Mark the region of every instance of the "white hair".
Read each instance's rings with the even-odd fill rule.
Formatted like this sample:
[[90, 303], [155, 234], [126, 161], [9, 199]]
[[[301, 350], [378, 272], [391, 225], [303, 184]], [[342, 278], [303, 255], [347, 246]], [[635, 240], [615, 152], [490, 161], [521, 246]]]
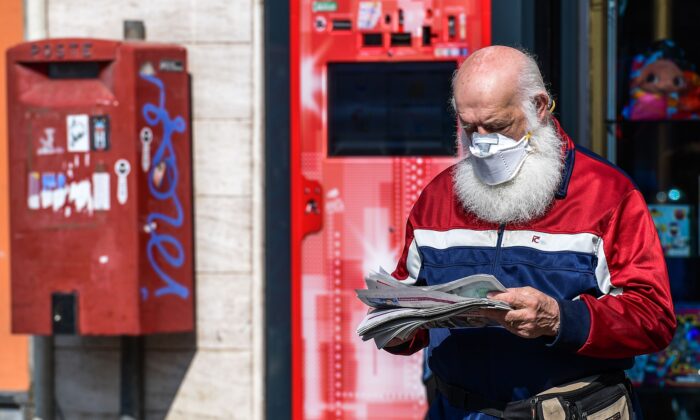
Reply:
[[532, 130], [540, 125], [537, 114], [535, 98], [543, 93], [547, 96], [548, 106], [551, 99], [551, 95], [548, 91], [545, 85], [540, 71], [534, 56], [524, 50], [525, 60], [522, 70], [518, 79], [518, 92], [525, 115], [527, 119], [528, 126], [528, 130]]

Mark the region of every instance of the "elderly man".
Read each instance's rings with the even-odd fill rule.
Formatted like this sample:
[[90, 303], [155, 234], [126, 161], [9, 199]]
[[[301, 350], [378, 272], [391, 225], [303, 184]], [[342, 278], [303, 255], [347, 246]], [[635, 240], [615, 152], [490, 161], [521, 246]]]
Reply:
[[[534, 59], [517, 50], [497, 45], [474, 52], [463, 64], [453, 79], [454, 106], [458, 115], [464, 159], [435, 178], [424, 190], [408, 218], [405, 247], [394, 277], [423, 284], [436, 284], [479, 273], [493, 273], [508, 289], [490, 297], [510, 303], [511, 311], [486, 313], [496, 326], [477, 328], [421, 330], [409, 341], [389, 343], [388, 352], [408, 355], [428, 345], [429, 365], [438, 381], [439, 396], [430, 408], [429, 418], [475, 419], [500, 417], [530, 418], [540, 398], [531, 398], [552, 387], [606, 372], [619, 372], [633, 365], [633, 356], [660, 350], [669, 344], [676, 327], [663, 253], [651, 218], [642, 195], [625, 175], [601, 158], [575, 145], [550, 113], [551, 100]], [[613, 412], [608, 418], [625, 418], [632, 415], [630, 408]], [[528, 400], [533, 404], [530, 410], [522, 409]]]

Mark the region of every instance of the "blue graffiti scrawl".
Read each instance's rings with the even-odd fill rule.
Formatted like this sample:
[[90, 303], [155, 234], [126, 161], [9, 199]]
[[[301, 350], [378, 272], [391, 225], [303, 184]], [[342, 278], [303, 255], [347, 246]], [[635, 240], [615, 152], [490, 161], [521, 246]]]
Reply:
[[[149, 232], [150, 237], [146, 249], [149, 263], [158, 276], [166, 284], [155, 291], [156, 297], [174, 294], [184, 299], [188, 298], [190, 292], [187, 287], [177, 282], [156, 260], [154, 253], [157, 252], [165, 264], [173, 268], [180, 268], [185, 263], [185, 253], [181, 242], [174, 236], [156, 232], [159, 221], [177, 229], [183, 226], [184, 216], [182, 206], [176, 191], [178, 183], [178, 170], [175, 152], [172, 143], [172, 133], [183, 133], [187, 125], [181, 116], [171, 118], [166, 107], [166, 97], [163, 82], [157, 77], [141, 74], [141, 78], [159, 88], [159, 105], [148, 103], [143, 106], [142, 113], [148, 125], [154, 127], [161, 123], [163, 133], [161, 142], [153, 157], [153, 161], [148, 174], [148, 185], [151, 196], [160, 201], [170, 201], [175, 209], [175, 216], [154, 212], [148, 214], [146, 224], [150, 227]], [[165, 166], [165, 182], [156, 186], [154, 182], [154, 171]], [[142, 298], [147, 299], [148, 291], [142, 289]], [[159, 189], [163, 184], [165, 188]]]

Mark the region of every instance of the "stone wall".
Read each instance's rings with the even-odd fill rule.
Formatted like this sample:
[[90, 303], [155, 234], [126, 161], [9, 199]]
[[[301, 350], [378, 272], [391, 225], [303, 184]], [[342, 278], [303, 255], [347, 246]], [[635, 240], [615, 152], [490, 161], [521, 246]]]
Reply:
[[[193, 86], [192, 99], [196, 277], [196, 333], [152, 336], [145, 339], [145, 400], [146, 418], [193, 419], [249, 419], [262, 418], [262, 363], [263, 359], [262, 338], [262, 160], [262, 3], [249, 0], [45, 0], [45, 28], [47, 37], [86, 37], [122, 39], [124, 20], [141, 20], [145, 22], [147, 40], [182, 44], [187, 47]], [[65, 419], [115, 419], [119, 409], [120, 342], [118, 338], [57, 337], [55, 353], [56, 404]], [[28, 13], [27, 20], [42, 18], [40, 13]]]

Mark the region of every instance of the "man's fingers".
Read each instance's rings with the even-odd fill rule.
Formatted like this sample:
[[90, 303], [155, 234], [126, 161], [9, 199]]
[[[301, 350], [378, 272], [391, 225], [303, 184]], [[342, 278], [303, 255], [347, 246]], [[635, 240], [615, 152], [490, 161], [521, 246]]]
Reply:
[[509, 304], [512, 308], [519, 308], [527, 306], [527, 302], [529, 297], [524, 290], [527, 288], [510, 288], [503, 292], [491, 292], [487, 295], [490, 299], [502, 301]]
[[559, 327], [559, 310], [557, 302], [552, 298], [544, 293], [528, 286], [520, 288], [510, 288], [503, 292], [490, 292], [487, 296], [492, 299], [502, 301], [510, 305], [513, 310], [490, 314], [489, 318], [497, 322], [512, 333], [525, 338], [531, 338], [546, 335], [552, 336], [557, 334]]
[[514, 299], [509, 291], [504, 291], [506, 292], [490, 292], [486, 295], [489, 299], [501, 301], [506, 303], [511, 304], [511, 300]]
[[533, 314], [530, 309], [518, 309], [516, 310], [508, 311], [505, 313], [503, 318], [504, 322], [510, 325], [526, 323], [534, 321]]
[[484, 310], [480, 310], [479, 316], [487, 318], [495, 321], [499, 323], [502, 323], [505, 316], [508, 311], [493, 309], [482, 309]]

